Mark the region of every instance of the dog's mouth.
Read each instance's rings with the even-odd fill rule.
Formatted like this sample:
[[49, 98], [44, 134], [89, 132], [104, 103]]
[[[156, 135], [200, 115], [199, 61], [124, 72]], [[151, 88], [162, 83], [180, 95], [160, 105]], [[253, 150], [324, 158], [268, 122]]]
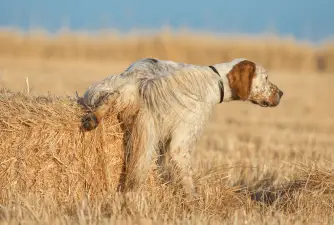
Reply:
[[252, 103], [258, 105], [262, 107], [274, 107], [278, 105], [279, 104], [273, 104], [265, 100], [260, 101], [250, 100]]

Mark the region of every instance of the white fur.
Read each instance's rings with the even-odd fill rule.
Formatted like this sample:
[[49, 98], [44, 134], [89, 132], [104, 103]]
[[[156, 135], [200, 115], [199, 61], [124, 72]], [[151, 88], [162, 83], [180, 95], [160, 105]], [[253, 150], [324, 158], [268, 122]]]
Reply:
[[[106, 108], [116, 108], [121, 115], [126, 127], [126, 135], [128, 139], [128, 143], [124, 150], [130, 155], [126, 160], [127, 165], [126, 186], [137, 187], [145, 181], [150, 165], [155, 155], [164, 172], [167, 168], [164, 163], [174, 162], [171, 173], [175, 178], [180, 178], [184, 187], [189, 194], [193, 194], [195, 190], [192, 179], [191, 158], [191, 152], [196, 141], [200, 136], [204, 127], [212, 112], [214, 106], [220, 102], [220, 94], [219, 82], [223, 81], [224, 91], [224, 102], [233, 100], [232, 91], [227, 76], [234, 66], [247, 59], [240, 58], [230, 62], [213, 65], [221, 75], [216, 74], [209, 66], [203, 66], [152, 59], [141, 59], [132, 64], [122, 74], [110, 76], [105, 79], [90, 86], [84, 95], [84, 104], [96, 109], [95, 113], [100, 115], [105, 113]], [[273, 93], [272, 85], [266, 80], [267, 74], [261, 66], [256, 68], [257, 76], [254, 77], [249, 100], [259, 99], [260, 103], [263, 99], [258, 96], [265, 96], [269, 99]], [[117, 97], [113, 96], [114, 92], [120, 93]]]

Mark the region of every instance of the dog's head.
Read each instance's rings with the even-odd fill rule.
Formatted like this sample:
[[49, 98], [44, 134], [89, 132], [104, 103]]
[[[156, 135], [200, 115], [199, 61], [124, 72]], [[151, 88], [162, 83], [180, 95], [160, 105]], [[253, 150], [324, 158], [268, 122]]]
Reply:
[[237, 100], [247, 100], [255, 104], [259, 105], [263, 107], [274, 107], [278, 105], [284, 93], [275, 85], [268, 80], [268, 75], [265, 69], [261, 66], [259, 66], [252, 62], [247, 60], [243, 60], [235, 65], [227, 75], [232, 94], [232, 99]]

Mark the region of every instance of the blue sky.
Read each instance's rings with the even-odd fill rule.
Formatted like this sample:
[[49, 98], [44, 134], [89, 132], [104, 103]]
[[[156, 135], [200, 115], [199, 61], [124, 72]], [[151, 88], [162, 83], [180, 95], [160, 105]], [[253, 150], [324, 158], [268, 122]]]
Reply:
[[181, 0], [170, 0], [166, 1], [152, 0], [131, 0], [125, 1], [102, 0], [98, 1], [78, 0], [6, 0], [0, 0], [0, 27], [16, 27], [26, 30], [32, 27], [44, 28], [52, 32], [57, 31], [64, 25], [73, 30], [90, 30], [95, 31], [102, 28], [106, 29], [110, 28], [127, 31], [133, 28], [159, 29], [166, 24], [175, 29], [186, 27], [191, 30], [224, 33], [258, 34], [273, 30], [280, 35], [292, 35], [298, 39], [317, 41], [334, 36], [334, 0], [283, 0], [279, 1], [267, 0], [203, 0], [199, 1]]

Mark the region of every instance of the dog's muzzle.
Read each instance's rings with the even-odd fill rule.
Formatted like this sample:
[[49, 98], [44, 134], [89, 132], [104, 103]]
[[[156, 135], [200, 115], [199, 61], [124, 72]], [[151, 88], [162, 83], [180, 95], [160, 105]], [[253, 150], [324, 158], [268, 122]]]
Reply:
[[284, 93], [281, 90], [277, 89], [277, 91], [273, 92], [275, 93], [268, 98], [270, 99], [249, 100], [254, 104], [256, 104], [261, 106], [262, 107], [274, 107], [278, 106], [282, 97]]

